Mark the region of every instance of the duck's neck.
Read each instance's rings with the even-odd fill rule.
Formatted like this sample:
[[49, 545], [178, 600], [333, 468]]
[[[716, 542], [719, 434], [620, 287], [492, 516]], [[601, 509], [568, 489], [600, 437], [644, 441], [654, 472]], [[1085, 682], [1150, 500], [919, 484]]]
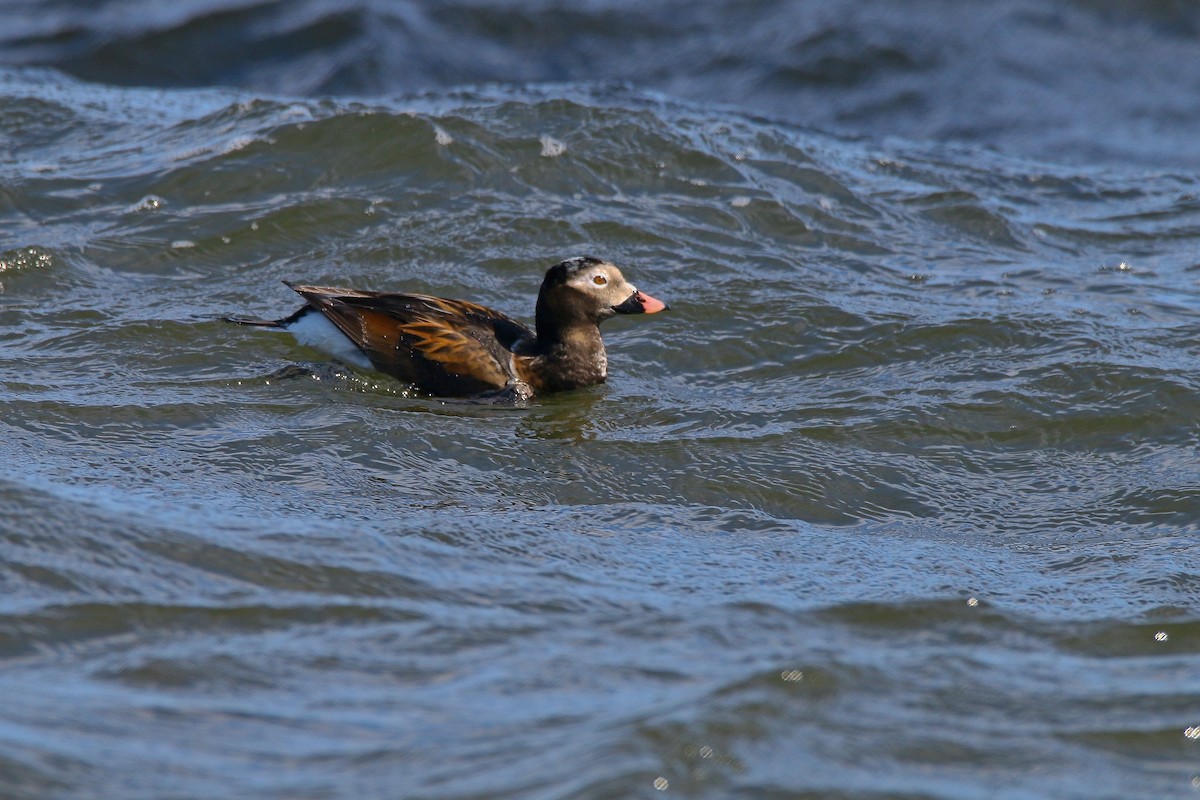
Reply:
[[545, 330], [539, 324], [537, 334], [537, 347], [538, 353], [546, 368], [547, 381], [556, 390], [578, 388], [604, 382], [607, 376], [607, 358], [605, 348], [598, 328], [593, 322], [565, 327], [552, 326]]

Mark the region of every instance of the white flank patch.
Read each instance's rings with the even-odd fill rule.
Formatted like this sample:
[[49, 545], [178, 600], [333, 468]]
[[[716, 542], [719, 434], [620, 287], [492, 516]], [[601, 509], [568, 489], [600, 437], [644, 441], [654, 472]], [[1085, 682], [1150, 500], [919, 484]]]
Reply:
[[372, 365], [363, 352], [344, 334], [320, 312], [313, 310], [306, 314], [285, 329], [293, 335], [299, 343], [319, 350], [343, 362], [362, 369], [371, 369]]

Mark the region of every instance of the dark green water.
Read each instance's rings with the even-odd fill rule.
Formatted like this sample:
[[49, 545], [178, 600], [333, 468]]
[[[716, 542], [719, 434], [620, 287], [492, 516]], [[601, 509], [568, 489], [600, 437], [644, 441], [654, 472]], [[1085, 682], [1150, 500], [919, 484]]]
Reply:
[[[1062, 167], [973, 147], [840, 138], [793, 124], [603, 84], [458, 90], [372, 99], [281, 99], [241, 92], [104, 88], [41, 71], [0, 72], [4, 158], [0, 191], [0, 798], [1156, 798], [1193, 796], [1200, 781], [1200, 457], [1200, 257], [1200, 179], [1186, 171], [1110, 164]], [[386, 379], [350, 371], [277, 337], [222, 324], [222, 314], [282, 315], [297, 303], [280, 279], [468, 297], [528, 320], [544, 267], [582, 251], [614, 259], [641, 288], [671, 303], [672, 313], [608, 324], [609, 384], [512, 409], [417, 399]]]

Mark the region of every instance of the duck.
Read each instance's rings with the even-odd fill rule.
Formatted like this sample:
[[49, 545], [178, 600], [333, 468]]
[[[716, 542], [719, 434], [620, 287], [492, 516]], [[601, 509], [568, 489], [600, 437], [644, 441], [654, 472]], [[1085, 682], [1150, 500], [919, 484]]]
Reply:
[[415, 392], [432, 397], [505, 399], [523, 402], [537, 396], [583, 388], [606, 382], [608, 359], [598, 325], [618, 314], [653, 314], [670, 309], [667, 304], [638, 290], [612, 262], [588, 255], [563, 260], [546, 270], [537, 299], [533, 329], [495, 310], [475, 302], [411, 293], [378, 292], [283, 282], [305, 300], [305, 304], [289, 316], [274, 320], [227, 316], [225, 321], [291, 333], [299, 343], [313, 346], [352, 366], [382, 372], [410, 386]]

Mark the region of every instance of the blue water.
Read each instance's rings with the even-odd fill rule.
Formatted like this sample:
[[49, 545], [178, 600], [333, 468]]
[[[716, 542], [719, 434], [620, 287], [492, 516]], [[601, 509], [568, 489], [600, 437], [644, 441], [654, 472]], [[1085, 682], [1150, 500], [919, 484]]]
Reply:
[[[523, 3], [12, 3], [0, 17], [0, 798], [1156, 798], [1193, 796], [1200, 785], [1200, 428], [1200, 284], [1195, 36], [1200, 10], [1178, 3]], [[297, 305], [282, 279], [468, 297], [529, 321], [543, 269], [581, 251], [609, 257], [671, 312], [606, 323], [610, 382], [515, 408], [436, 401], [268, 333], [223, 324], [226, 314], [280, 316]]]

